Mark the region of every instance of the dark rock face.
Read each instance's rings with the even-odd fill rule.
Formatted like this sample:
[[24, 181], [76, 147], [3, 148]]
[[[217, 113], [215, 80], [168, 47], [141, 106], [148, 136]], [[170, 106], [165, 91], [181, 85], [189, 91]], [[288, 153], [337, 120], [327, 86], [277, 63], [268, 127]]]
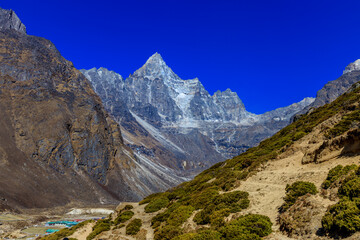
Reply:
[[[73, 203], [96, 203], [107, 204], [122, 201], [136, 201], [151, 193], [169, 188], [174, 184], [178, 184], [180, 180], [172, 177], [166, 178], [167, 169], [155, 170], [148, 170], [149, 166], [136, 157], [130, 148], [124, 145], [119, 125], [112, 119], [104, 108], [100, 99], [95, 93], [89, 81], [68, 61], [63, 58], [52, 43], [45, 39], [27, 35], [11, 27], [5, 23], [0, 31], [0, 138], [0, 197], [8, 199], [8, 205], [18, 207], [48, 207]], [[123, 115], [130, 125], [133, 118], [129, 111], [120, 107], [119, 115]]]
[[16, 14], [13, 10], [9, 10], [1, 9], [0, 7], [0, 30], [11, 29], [13, 29], [22, 33], [26, 34], [26, 28], [25, 26], [20, 20]]
[[86, 70], [81, 70], [90, 81], [101, 98], [109, 112], [115, 117], [122, 127], [125, 141], [130, 146], [143, 146], [149, 149], [162, 149], [162, 155], [154, 152], [153, 156], [145, 156], [155, 164], [159, 163], [186, 175], [191, 175], [204, 169], [218, 162], [237, 155], [266, 138], [270, 136], [288, 124], [291, 116], [302, 109], [314, 100], [309, 98], [288, 107], [278, 109], [261, 115], [257, 115], [247, 112], [244, 105], [236, 93], [228, 89], [223, 92], [217, 91], [212, 97], [198, 79], [183, 80], [168, 67], [160, 55], [156, 52], [144, 65], [125, 80], [118, 74], [103, 68]]
[[227, 121], [233, 120], [235, 121], [239, 121], [244, 118], [246, 117], [246, 112], [244, 104], [242, 102], [236, 93], [231, 91], [232, 90], [228, 89], [227, 90], [223, 92], [219, 91], [215, 92], [213, 97], [215, 104], [217, 104], [221, 106], [224, 110], [226, 114], [225, 119]]

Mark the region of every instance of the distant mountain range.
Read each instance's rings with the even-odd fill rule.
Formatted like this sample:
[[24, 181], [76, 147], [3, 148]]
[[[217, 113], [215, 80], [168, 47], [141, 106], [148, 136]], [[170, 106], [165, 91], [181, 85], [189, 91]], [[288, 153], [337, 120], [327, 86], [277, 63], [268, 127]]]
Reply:
[[330, 82], [319, 91], [316, 98], [306, 98], [297, 103], [258, 115], [248, 112], [243, 103], [236, 93], [228, 89], [224, 92], [218, 91], [211, 96], [198, 79], [183, 80], [170, 69], [159, 53], [155, 53], [145, 64], [126, 79], [119, 74], [104, 68], [84, 70], [80, 70], [90, 81], [95, 91], [101, 98], [106, 108], [121, 126], [125, 144], [131, 147], [140, 162], [146, 162], [157, 168], [163, 166], [174, 171], [172, 176], [190, 177], [202, 170], [206, 169], [215, 163], [236, 156], [261, 142], [289, 124], [295, 116], [299, 116], [334, 100], [348, 89], [351, 85], [359, 80], [359, 66], [356, 62], [349, 65], [339, 79]]
[[224, 92], [218, 91], [212, 96], [206, 91], [199, 79], [183, 80], [170, 69], [159, 54], [155, 53], [144, 65], [125, 80], [118, 74], [104, 68], [85, 70], [80, 70], [91, 82], [95, 91], [101, 98], [106, 108], [117, 121], [121, 125], [125, 143], [132, 148], [135, 154], [141, 159], [145, 158], [154, 163], [164, 165], [175, 170], [182, 175], [189, 176], [209, 167], [215, 163], [235, 156], [258, 144], [262, 140], [271, 136], [288, 124], [292, 116], [314, 102], [315, 98], [306, 98], [298, 103], [258, 115], [248, 112], [243, 103], [236, 93], [228, 89]]
[[[360, 83], [354, 85], [343, 94], [330, 103], [307, 112], [296, 121], [244, 153], [215, 165], [199, 174], [192, 180], [160, 193], [150, 195], [138, 203], [123, 203], [118, 206], [117, 211], [101, 224], [109, 225], [102, 233], [95, 226], [91, 235], [97, 235], [97, 239], [125, 239], [131, 234], [146, 235], [146, 239], [177, 239], [214, 239], [233, 240], [286, 239], [290, 240], [303, 239], [320, 239], [325, 240], [342, 239], [351, 240], [360, 239], [359, 215], [360, 179], [359, 155], [360, 151]], [[346, 73], [341, 79], [358, 78], [360, 71], [354, 70]], [[320, 91], [319, 97], [331, 95], [321, 93], [335, 93], [334, 88]], [[83, 232], [94, 225], [89, 225], [76, 231]], [[327, 86], [338, 85], [333, 82]]]

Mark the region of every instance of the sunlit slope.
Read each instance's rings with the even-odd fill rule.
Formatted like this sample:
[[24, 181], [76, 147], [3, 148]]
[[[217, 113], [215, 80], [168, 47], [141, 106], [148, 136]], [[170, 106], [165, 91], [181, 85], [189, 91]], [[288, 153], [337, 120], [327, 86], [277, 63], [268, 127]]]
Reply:
[[[250, 149], [241, 155], [215, 165], [209, 169], [196, 176], [194, 180], [184, 183], [163, 193], [152, 194], [135, 206], [135, 215], [122, 226], [113, 221], [129, 209], [119, 208], [117, 215], [105, 221], [109, 226], [110, 231], [107, 230], [95, 237], [106, 239], [131, 239], [138, 238], [141, 231], [151, 232], [150, 238], [159, 239], [259, 239], [271, 233], [275, 220], [271, 222], [269, 217], [255, 214], [248, 210], [251, 205], [257, 204], [252, 202], [250, 190], [254, 191], [261, 188], [258, 184], [251, 187], [248, 180], [254, 179], [272, 163], [289, 164], [296, 159], [299, 174], [290, 177], [295, 181], [297, 175], [302, 180], [311, 180], [317, 178], [315, 164], [326, 160], [326, 156], [336, 151], [338, 157], [345, 155], [357, 154], [360, 149], [356, 147], [358, 132], [360, 90], [358, 86], [354, 85], [351, 90], [341, 96], [333, 102], [317, 109], [306, 115], [268, 139], [261, 142], [259, 146]], [[139, 232], [135, 232], [133, 236], [127, 234], [119, 229], [126, 226], [136, 217], [141, 220], [144, 214], [152, 214], [157, 213], [152, 219], [150, 224], [140, 225]], [[321, 165], [319, 180], [315, 185], [319, 188], [322, 181], [326, 178], [328, 170], [334, 163], [330, 165]], [[302, 166], [308, 166], [313, 169], [310, 178]], [[286, 170], [286, 166], [278, 165], [273, 171], [278, 171], [282, 168]], [[278, 201], [282, 201], [283, 193], [275, 197]], [[320, 138], [319, 142], [311, 142], [314, 137]], [[278, 192], [285, 193], [285, 186]], [[310, 148], [310, 144], [317, 145], [314, 149]], [[261, 183], [261, 177], [256, 182]], [[277, 182], [281, 185], [280, 177]], [[154, 228], [154, 236], [151, 235]], [[265, 211], [260, 213], [266, 215]]]

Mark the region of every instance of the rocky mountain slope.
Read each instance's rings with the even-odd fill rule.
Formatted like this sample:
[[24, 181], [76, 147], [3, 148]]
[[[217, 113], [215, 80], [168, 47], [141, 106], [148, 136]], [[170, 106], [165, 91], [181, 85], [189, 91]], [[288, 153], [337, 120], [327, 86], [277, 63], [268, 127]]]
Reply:
[[313, 98], [307, 98], [300, 102], [259, 115], [248, 112], [237, 94], [229, 89], [223, 92], [218, 91], [211, 96], [198, 79], [183, 80], [168, 67], [160, 55], [156, 52], [144, 65], [125, 80], [118, 74], [104, 68], [85, 70], [81, 70], [90, 81], [104, 103], [105, 107], [115, 118], [122, 127], [125, 142], [139, 157], [148, 159], [155, 164], [159, 163], [177, 171], [177, 174], [183, 174], [190, 175], [207, 168], [217, 162], [237, 155], [249, 148], [256, 145], [262, 140], [272, 135], [288, 124], [291, 117], [296, 113], [313, 102]]
[[118, 207], [116, 214], [96, 224], [92, 235], [93, 239], [189, 239], [316, 239], [331, 239], [340, 237], [350, 239], [358, 239], [360, 235], [360, 227], [358, 227], [359, 200], [360, 158], [360, 84], [355, 84], [350, 90], [332, 102], [316, 109], [262, 142], [257, 146], [234, 158], [217, 164], [197, 176], [191, 181], [182, 184], [163, 193], [150, 195], [139, 203], [123, 204]]
[[147, 194], [167, 188], [180, 180], [164, 174], [166, 169], [150, 169], [144, 164], [140, 165], [131, 150], [124, 144], [119, 125], [112, 119], [104, 108], [100, 99], [93, 90], [88, 80], [68, 61], [63, 58], [51, 42], [43, 38], [27, 35], [24, 26], [13, 11], [0, 9], [0, 109], [1, 113], [0, 126], [0, 196], [2, 208], [21, 207], [48, 207], [69, 204], [74, 202], [107, 204], [116, 203], [120, 200], [137, 200]]
[[349, 64], [345, 69], [342, 76], [335, 80], [331, 81], [324, 85], [324, 87], [318, 91], [314, 102], [305, 107], [303, 110], [295, 115], [299, 116], [308, 112], [312, 109], [317, 108], [333, 101], [342, 94], [346, 92], [352, 85], [360, 80], [360, 60], [356, 60], [355, 62]]

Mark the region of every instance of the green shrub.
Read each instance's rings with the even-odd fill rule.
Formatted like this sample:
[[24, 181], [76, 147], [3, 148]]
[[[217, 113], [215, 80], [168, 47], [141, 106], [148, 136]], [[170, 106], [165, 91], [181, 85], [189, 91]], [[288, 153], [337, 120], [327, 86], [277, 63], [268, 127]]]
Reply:
[[348, 165], [344, 167], [342, 165], [338, 165], [330, 170], [326, 179], [322, 184], [321, 186], [323, 189], [327, 189], [334, 183], [344, 178], [353, 170], [357, 169], [357, 167], [354, 163], [353, 165]]
[[218, 231], [208, 230], [203, 230], [192, 237], [191, 240], [220, 240], [221, 238], [221, 233], [217, 232]]
[[168, 196], [167, 196], [170, 201], [172, 200], [176, 200], [180, 199], [184, 196], [186, 195], [185, 190], [181, 188], [176, 188], [178, 189], [173, 189], [169, 192]]
[[224, 209], [223, 209], [212, 212], [209, 218], [210, 218], [210, 222], [212, 227], [217, 228], [221, 227], [225, 225], [225, 217], [229, 216], [230, 212], [231, 212], [230, 209], [226, 209], [228, 208]]
[[195, 233], [185, 233], [187, 234], [183, 234], [172, 239], [175, 240], [192, 240], [195, 235], [198, 235]]
[[132, 205], [127, 205], [122, 209], [125, 210], [130, 210], [134, 208]]
[[352, 200], [360, 197], [360, 177], [355, 177], [353, 178], [352, 178], [342, 184], [341, 185], [338, 191], [338, 195], [341, 197], [347, 196], [350, 200]]
[[171, 213], [181, 206], [182, 205], [178, 202], [173, 202], [172, 204], [171, 202], [169, 206], [168, 204], [168, 208], [164, 211], [165, 212], [159, 213], [154, 217], [152, 218], [151, 225], [154, 229], [160, 226], [162, 224], [160, 223], [166, 222], [169, 217]]
[[135, 212], [129, 211], [123, 211], [125, 212], [121, 212], [117, 217], [114, 222], [115, 225], [117, 225], [121, 223], [123, 223], [127, 221], [133, 217], [134, 213]]
[[145, 206], [145, 211], [146, 213], [150, 213], [158, 211], [163, 208], [167, 206], [169, 203], [169, 199], [166, 197], [158, 197], [160, 198], [156, 198], [152, 200], [151, 200], [147, 206]]
[[292, 140], [295, 141], [299, 140], [300, 139], [306, 135], [306, 133], [302, 131], [298, 131], [300, 132], [296, 132], [293, 137]]
[[135, 235], [139, 232], [142, 225], [142, 223], [141, 219], [135, 219], [131, 221], [126, 227], [126, 234], [129, 235]]
[[348, 236], [360, 230], [360, 211], [355, 202], [347, 200], [341, 200], [340, 202], [330, 207], [330, 208], [322, 219], [322, 225], [325, 230], [329, 233], [336, 236], [337, 235], [344, 237]]
[[219, 231], [209, 230], [203, 230], [198, 233], [187, 233], [173, 238], [173, 240], [220, 240], [221, 238], [221, 233], [217, 232]]
[[191, 206], [180, 206], [170, 214], [168, 220], [167, 219], [167, 224], [175, 226], [181, 226], [191, 215], [194, 210], [195, 209]]
[[246, 171], [238, 171], [234, 170], [234, 174], [235, 174], [237, 180], [241, 180], [246, 179], [249, 173]]
[[286, 195], [284, 198], [285, 203], [280, 207], [280, 212], [284, 212], [294, 204], [298, 198], [298, 197], [306, 195], [308, 193], [312, 194], [316, 194], [317, 192], [316, 186], [313, 183], [301, 181], [297, 181], [291, 185], [288, 185], [285, 190], [286, 190]]
[[91, 240], [101, 233], [105, 231], [109, 231], [111, 227], [110, 220], [108, 219], [104, 219], [106, 220], [98, 220], [94, 227], [93, 226], [93, 231], [87, 236], [86, 240]]
[[239, 227], [240, 228], [247, 228], [250, 233], [255, 234], [261, 237], [264, 237], [270, 234], [272, 231], [271, 226], [272, 228], [272, 224], [269, 217], [263, 215], [253, 214], [246, 214], [248, 215], [241, 216], [237, 219], [233, 221], [230, 222], [229, 225], [234, 225]]
[[141, 201], [140, 200], [139, 205], [142, 205], [148, 203], [157, 198], [162, 197], [167, 197], [167, 193], [156, 193], [152, 194], [148, 196]]
[[328, 136], [331, 137], [339, 136], [349, 130], [354, 122], [359, 122], [360, 120], [360, 110], [356, 110], [343, 116], [340, 122], [336, 124], [333, 128], [329, 130]]
[[218, 196], [214, 201], [217, 210], [228, 208], [233, 213], [241, 211], [242, 209], [246, 209], [249, 205], [249, 201], [250, 202], [248, 198], [249, 194], [247, 192], [239, 191], [235, 191], [233, 192], [225, 193], [221, 195]]
[[334, 179], [340, 183], [338, 194], [341, 200], [336, 204], [331, 206], [328, 210], [324, 216], [322, 220], [322, 224], [325, 231], [334, 237], [346, 237], [360, 230], [360, 212], [359, 208], [360, 204], [360, 183], [359, 168], [355, 165], [350, 165], [345, 167], [338, 166], [330, 170], [327, 180], [332, 181]]
[[71, 229], [65, 228], [62, 229], [55, 233], [49, 235], [42, 238], [40, 239], [43, 240], [61, 240], [66, 237], [71, 235], [72, 234], [70, 230]]
[[213, 205], [209, 206], [199, 212], [195, 214], [193, 221], [198, 224], [201, 225], [205, 225], [210, 223], [210, 216], [213, 211], [214, 211], [215, 207], [216, 206]]
[[261, 240], [261, 237], [260, 237], [256, 234], [250, 232], [248, 228], [244, 227], [241, 227], [234, 225], [229, 224], [221, 229], [220, 231], [223, 237], [223, 239], [230, 240]]
[[170, 212], [168, 211], [163, 212], [165, 213], [159, 213], [155, 216], [152, 218], [151, 223], [152, 228], [156, 228], [160, 226], [162, 222], [165, 222], [168, 218], [170, 214]]
[[233, 192], [225, 193], [220, 195], [216, 195], [212, 200], [204, 209], [197, 213], [194, 217], [194, 221], [198, 224], [203, 225], [211, 223], [212, 226], [218, 227], [224, 225], [224, 219], [225, 215], [228, 216], [230, 212], [234, 213], [246, 208], [249, 206], [248, 192], [236, 191]]
[[182, 231], [180, 227], [169, 225], [165, 225], [156, 230], [154, 235], [154, 239], [157, 240], [170, 240], [182, 234]]
[[244, 170], [240, 169], [241, 170], [236, 170], [228, 168], [222, 168], [217, 170], [214, 175], [216, 175], [216, 180], [215, 178], [214, 184], [224, 191], [228, 191], [234, 188], [238, 184], [238, 180], [241, 180], [246, 178], [248, 174], [248, 172]]
[[337, 165], [337, 166], [333, 168], [330, 170], [326, 179], [321, 185], [323, 189], [328, 189], [331, 185], [333, 183], [337, 180], [338, 180], [341, 175], [342, 175], [342, 171], [343, 167], [342, 165]]
[[247, 214], [249, 215], [242, 216], [237, 219], [230, 222], [219, 230], [222, 233], [223, 239], [235, 240], [239, 239], [250, 240], [259, 240], [263, 237], [269, 235], [272, 231], [272, 224], [269, 218], [266, 216], [254, 214]]
[[196, 208], [194, 209], [198, 209], [203, 208], [214, 201], [214, 200], [219, 194], [218, 190], [217, 190], [213, 188], [207, 188], [202, 191], [198, 193], [195, 193], [192, 197], [190, 201], [189, 199], [189, 204], [190, 204]]
[[126, 226], [124, 225], [126, 224], [121, 224], [117, 225], [114, 229], [120, 229]]

